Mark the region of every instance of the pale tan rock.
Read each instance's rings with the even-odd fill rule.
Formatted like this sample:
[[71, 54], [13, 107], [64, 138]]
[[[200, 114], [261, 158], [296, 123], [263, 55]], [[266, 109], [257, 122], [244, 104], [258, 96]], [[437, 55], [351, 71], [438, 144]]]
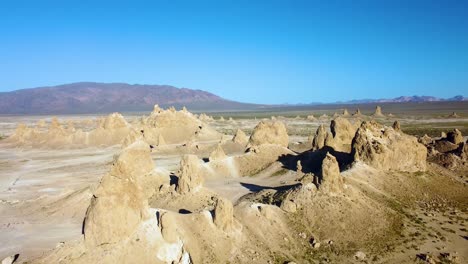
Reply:
[[420, 143], [426, 146], [427, 146], [433, 142], [433, 139], [426, 134], [425, 135], [419, 138], [418, 141]]
[[316, 121], [317, 119], [313, 116], [315, 115], [310, 114], [312, 115], [308, 115], [306, 119], [310, 121]]
[[179, 179], [178, 181], [177, 192], [182, 194], [199, 191], [202, 187], [204, 180], [203, 176], [200, 173], [200, 165], [201, 165], [200, 161], [196, 155], [184, 155], [180, 163], [180, 168], [178, 172]]
[[157, 145], [160, 146], [166, 145], [166, 142], [162, 134], [159, 134], [158, 136], [158, 140]]
[[349, 117], [350, 115], [350, 114], [347, 109], [344, 109], [342, 115], [344, 117]]
[[246, 135], [241, 129], [237, 129], [237, 130], [233, 138], [232, 139], [233, 142], [244, 146], [247, 144], [249, 139]]
[[224, 231], [230, 231], [233, 227], [233, 223], [234, 219], [233, 214], [233, 207], [232, 202], [225, 198], [219, 197], [217, 201], [216, 206], [214, 212], [214, 223], [216, 226]]
[[363, 122], [357, 131], [352, 146], [352, 153], [356, 161], [362, 161], [375, 168], [385, 170], [396, 170], [413, 172], [426, 170], [426, 164], [427, 150], [425, 146], [419, 143], [415, 137], [400, 132], [396, 132], [394, 129], [382, 126], [374, 121]]
[[322, 123], [317, 129], [314, 137], [312, 141], [312, 150], [318, 150], [324, 147], [327, 136], [327, 131], [324, 125]]
[[456, 129], [455, 129], [452, 131], [448, 132], [446, 137], [448, 141], [454, 144], [458, 144], [457, 145], [465, 141], [462, 134], [460, 130]]
[[225, 159], [227, 157], [225, 153], [220, 144], [218, 144], [216, 148], [211, 153], [209, 157], [209, 158], [210, 163], [212, 161]]
[[[351, 149], [351, 144], [356, 132], [357, 128], [353, 125], [346, 119], [341, 117], [338, 117], [331, 121], [330, 127], [331, 133], [333, 140], [333, 142], [326, 142], [325, 146], [326, 145], [331, 147], [337, 151], [350, 153]], [[327, 138], [328, 139], [329, 135]]]
[[322, 160], [321, 176], [320, 181], [319, 190], [327, 192], [341, 192], [343, 189], [343, 178], [340, 174], [339, 166], [337, 161], [335, 157], [331, 154], [327, 153], [323, 161]]
[[105, 129], [112, 129], [123, 128], [127, 128], [129, 125], [123, 116], [119, 113], [113, 113], [109, 115], [105, 117], [105, 119], [101, 121], [100, 126], [101, 127]]
[[380, 106], [376, 106], [375, 110], [372, 116], [375, 117], [384, 117], [383, 112], [382, 114], [382, 110]]
[[354, 114], [352, 115], [356, 117], [362, 116], [362, 114], [359, 108], [357, 108]]
[[264, 144], [274, 144], [282, 146], [287, 147], [289, 143], [289, 138], [287, 132], [286, 127], [283, 122], [279, 121], [262, 121], [255, 127], [249, 140], [249, 146], [256, 146]]
[[147, 212], [148, 210], [147, 199], [144, 195], [144, 191], [142, 187], [146, 182], [142, 177], [152, 172], [154, 166], [149, 153], [149, 147], [145, 142], [137, 141], [129, 146], [115, 159], [112, 167], [110, 173], [104, 176], [92, 199], [86, 215], [84, 227], [85, 241], [86, 245], [92, 248], [100, 245], [114, 243], [127, 239], [136, 230], [140, 223], [148, 217]]

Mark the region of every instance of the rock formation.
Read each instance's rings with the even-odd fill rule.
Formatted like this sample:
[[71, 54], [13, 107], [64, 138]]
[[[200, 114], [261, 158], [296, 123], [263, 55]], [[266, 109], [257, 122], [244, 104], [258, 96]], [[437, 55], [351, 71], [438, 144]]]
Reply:
[[344, 117], [349, 117], [350, 115], [347, 109], [344, 109], [342, 115]]
[[426, 147], [418, 142], [416, 138], [397, 131], [391, 128], [385, 127], [373, 121], [368, 122], [363, 122], [357, 131], [352, 144], [352, 153], [356, 161], [361, 161], [373, 167], [384, 170], [396, 170], [413, 172], [416, 171], [425, 171], [426, 167], [426, 163], [427, 151]]
[[180, 168], [178, 172], [178, 180], [177, 191], [182, 194], [199, 191], [202, 187], [204, 180], [203, 176], [200, 173], [200, 161], [196, 155], [184, 155], [180, 163]]
[[233, 204], [229, 200], [225, 198], [219, 197], [216, 204], [214, 212], [214, 224], [219, 228], [226, 232], [231, 230], [233, 227]]
[[149, 217], [147, 213], [148, 212], [147, 197], [144, 196], [144, 192], [142, 187], [145, 183], [143, 177], [152, 171], [154, 166], [149, 154], [150, 148], [145, 142], [137, 141], [124, 150], [120, 156], [114, 160], [112, 168], [110, 172], [102, 178], [101, 182], [92, 199], [85, 218], [84, 231], [86, 245], [90, 247], [94, 247], [106, 244], [116, 243], [126, 239], [136, 230], [140, 223]]
[[209, 157], [209, 161], [211, 162], [212, 161], [225, 159], [227, 157], [221, 146], [221, 145], [218, 144], [216, 148], [211, 153]]
[[274, 144], [282, 146], [287, 147], [289, 143], [289, 139], [286, 128], [283, 122], [279, 121], [261, 121], [254, 129], [250, 137], [249, 142], [249, 146], [256, 146], [264, 144]]
[[237, 129], [237, 130], [233, 138], [232, 139], [233, 142], [244, 146], [248, 144], [249, 139], [246, 135], [241, 129]]
[[343, 178], [340, 174], [339, 166], [337, 161], [335, 157], [331, 154], [327, 153], [322, 163], [321, 174], [319, 185], [319, 190], [327, 192], [341, 192], [343, 189]]
[[[191, 139], [202, 140], [209, 140], [220, 139], [222, 135], [203, 122], [190, 112], [181, 110], [182, 111], [176, 111], [174, 107], [167, 110], [162, 109], [156, 105], [152, 113], [139, 124], [138, 130], [143, 130], [145, 134], [145, 139], [148, 143], [153, 145], [172, 144], [180, 144]], [[160, 136], [164, 137], [164, 142], [159, 143]]]
[[327, 137], [327, 131], [324, 125], [322, 123], [317, 129], [312, 141], [312, 150], [318, 150], [324, 147], [325, 145], [325, 141]]
[[316, 120], [315, 116], [311, 114], [312, 115], [308, 115], [306, 119], [310, 121], [316, 121]]
[[375, 111], [372, 116], [375, 117], [384, 117], [384, 115], [383, 114], [380, 106], [376, 106]]
[[326, 143], [326, 145], [332, 147], [334, 150], [342, 152], [351, 152], [351, 142], [354, 137], [357, 130], [355, 126], [350, 123], [346, 118], [338, 117], [331, 121], [330, 128], [333, 140], [333, 143]]
[[361, 112], [359, 108], [358, 107], [353, 115], [355, 117], [357, 117], [362, 116]]
[[460, 130], [456, 129], [454, 129], [454, 130], [447, 133], [446, 137], [448, 141], [454, 144], [458, 144], [457, 145], [463, 142], [464, 140], [463, 136]]

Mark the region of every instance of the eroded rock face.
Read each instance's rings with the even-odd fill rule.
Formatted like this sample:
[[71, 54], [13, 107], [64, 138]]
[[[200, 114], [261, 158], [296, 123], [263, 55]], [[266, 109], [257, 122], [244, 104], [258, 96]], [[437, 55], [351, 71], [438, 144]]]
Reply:
[[324, 125], [320, 125], [317, 129], [314, 137], [312, 141], [312, 150], [318, 150], [324, 147], [325, 145], [325, 141], [327, 137], [327, 131]]
[[124, 118], [120, 113], [113, 113], [109, 115], [106, 118], [101, 121], [100, 126], [101, 127], [104, 129], [112, 129], [125, 128], [129, 126], [129, 125]]
[[344, 117], [349, 117], [350, 115], [347, 109], [344, 109], [342, 115]]
[[204, 140], [209, 140], [220, 139], [222, 135], [206, 124], [194, 115], [186, 110], [176, 111], [175, 108], [170, 108], [166, 110], [161, 109], [160, 107], [156, 105], [152, 113], [146, 118], [142, 119], [138, 126], [138, 130], [145, 130], [145, 139], [149, 144], [156, 145], [172, 144], [185, 142], [191, 139]]
[[380, 106], [376, 106], [374, 114], [371, 116], [376, 117], [384, 117], [383, 112], [382, 114], [382, 110]]
[[229, 200], [225, 198], [219, 197], [217, 201], [217, 202], [214, 213], [214, 223], [216, 226], [224, 231], [228, 231], [232, 229], [233, 227], [233, 204]]
[[246, 135], [241, 129], [237, 129], [237, 130], [232, 140], [233, 142], [244, 146], [248, 144], [249, 139]]
[[180, 166], [179, 173], [178, 171], [179, 177], [177, 191], [182, 194], [193, 192], [196, 192], [201, 189], [202, 185], [203, 185], [204, 179], [202, 175], [200, 175], [200, 165], [201, 165], [200, 161], [196, 155], [184, 155], [181, 161]]
[[456, 129], [454, 129], [454, 130], [447, 133], [447, 137], [446, 137], [448, 141], [454, 144], [458, 144], [457, 145], [463, 142], [464, 141], [463, 136], [460, 130]]
[[227, 157], [224, 151], [219, 143], [215, 150], [211, 153], [209, 157], [209, 161], [221, 160], [226, 158]]
[[415, 137], [398, 132], [391, 128], [383, 126], [373, 121], [368, 122], [363, 122], [357, 131], [352, 144], [352, 153], [356, 161], [362, 161], [373, 167], [384, 170], [396, 170], [413, 172], [426, 170], [426, 164], [427, 150], [425, 146], [419, 143]]
[[149, 152], [149, 145], [141, 141], [137, 141], [124, 150], [120, 156], [115, 159], [110, 173], [104, 176], [92, 199], [86, 215], [84, 228], [85, 242], [87, 246], [92, 247], [98, 246], [104, 244], [112, 244], [126, 239], [134, 232], [141, 222], [147, 218], [148, 207], [147, 202], [142, 185], [146, 181], [142, 178], [152, 171], [154, 167]]
[[277, 121], [262, 121], [255, 127], [249, 140], [249, 146], [256, 146], [264, 144], [273, 144], [282, 146], [287, 148], [289, 141], [289, 139], [286, 128], [283, 122]]
[[342, 152], [351, 152], [351, 144], [354, 137], [357, 129], [347, 119], [339, 117], [331, 121], [330, 129], [333, 137], [333, 141], [332, 144], [325, 144], [334, 148], [334, 150]]
[[343, 178], [340, 174], [340, 171], [338, 163], [335, 157], [331, 154], [327, 153], [322, 163], [321, 174], [319, 189], [328, 192], [341, 192], [343, 189]]

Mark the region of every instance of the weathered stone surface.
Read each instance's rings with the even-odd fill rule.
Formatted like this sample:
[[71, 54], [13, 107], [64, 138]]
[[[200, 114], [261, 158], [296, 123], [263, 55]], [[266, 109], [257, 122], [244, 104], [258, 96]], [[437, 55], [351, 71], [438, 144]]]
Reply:
[[289, 142], [289, 138], [287, 132], [286, 127], [283, 122], [277, 121], [262, 121], [255, 127], [249, 140], [249, 146], [256, 146], [264, 144], [274, 144], [282, 146], [287, 147]]
[[417, 142], [415, 137], [398, 132], [391, 128], [385, 127], [373, 121], [368, 122], [363, 122], [357, 131], [352, 146], [352, 153], [356, 161], [362, 161], [367, 164], [376, 168], [385, 170], [416, 171], [426, 171], [426, 165], [427, 150], [425, 146]]
[[184, 155], [180, 163], [180, 168], [178, 174], [179, 178], [177, 187], [177, 191], [182, 194], [191, 192], [195, 192], [199, 191], [202, 187], [204, 180], [203, 176], [200, 173], [200, 165], [201, 165], [200, 161], [196, 155]]

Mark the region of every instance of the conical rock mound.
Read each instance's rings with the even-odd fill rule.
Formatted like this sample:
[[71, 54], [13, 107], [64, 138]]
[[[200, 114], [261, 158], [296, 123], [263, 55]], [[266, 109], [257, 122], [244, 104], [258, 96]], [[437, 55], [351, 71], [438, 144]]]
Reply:
[[225, 159], [227, 157], [224, 151], [221, 146], [221, 145], [218, 144], [214, 151], [210, 154], [209, 159], [210, 162], [213, 161]]
[[148, 210], [147, 199], [144, 195], [142, 187], [144, 181], [141, 177], [151, 172], [154, 167], [153, 163], [149, 154], [150, 150], [149, 145], [141, 141], [138, 141], [125, 148], [119, 157], [115, 159], [110, 173], [104, 176], [92, 199], [86, 215], [84, 227], [85, 242], [87, 246], [94, 247], [99, 245], [116, 243], [126, 239], [134, 232], [141, 222], [148, 218], [147, 212]]
[[289, 138], [287, 132], [286, 127], [283, 122], [279, 121], [262, 121], [255, 127], [249, 140], [249, 146], [256, 146], [264, 144], [274, 144], [282, 146], [287, 147], [289, 142]]
[[322, 163], [321, 171], [321, 175], [319, 187], [319, 190], [327, 192], [333, 192], [335, 193], [343, 191], [343, 178], [340, 174], [340, 171], [338, 163], [335, 157], [331, 154], [327, 153]]
[[384, 117], [383, 112], [382, 114], [382, 110], [380, 106], [376, 106], [375, 110], [372, 116], [375, 117]]
[[232, 139], [233, 142], [244, 146], [247, 144], [249, 139], [246, 135], [241, 129], [237, 129], [237, 130], [233, 138]]
[[202, 187], [204, 179], [200, 172], [201, 172], [200, 168], [201, 164], [200, 161], [196, 155], [184, 155], [180, 163], [179, 176], [177, 188], [177, 192], [182, 194], [199, 191]]

